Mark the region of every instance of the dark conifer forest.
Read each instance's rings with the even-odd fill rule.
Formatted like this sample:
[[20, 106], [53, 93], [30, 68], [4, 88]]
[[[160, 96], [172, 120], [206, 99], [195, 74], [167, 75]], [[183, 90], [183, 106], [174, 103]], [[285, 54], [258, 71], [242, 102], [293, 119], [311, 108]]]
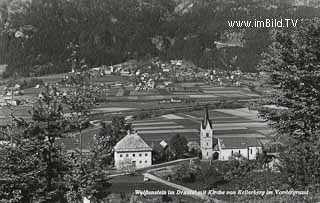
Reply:
[[[265, 52], [270, 43], [270, 28], [229, 28], [227, 20], [244, 20], [286, 18], [299, 19], [312, 17], [320, 15], [319, 9], [316, 5], [312, 6], [294, 6], [291, 1], [269, 0], [258, 0], [254, 1], [240, 0], [234, 1], [226, 0], [104, 0], [4, 0], [0, 2], [0, 64], [9, 64], [4, 77], [12, 76], [14, 72], [21, 76], [40, 75], [66, 72], [71, 71], [70, 58], [76, 51], [78, 63], [84, 63], [91, 67], [116, 64], [132, 59], [141, 60], [158, 57], [163, 60], [182, 59], [190, 61], [202, 68], [215, 69], [230, 69], [239, 68], [244, 71], [255, 72], [257, 64], [261, 57], [261, 53]], [[230, 45], [219, 47], [215, 42], [222, 42]]]

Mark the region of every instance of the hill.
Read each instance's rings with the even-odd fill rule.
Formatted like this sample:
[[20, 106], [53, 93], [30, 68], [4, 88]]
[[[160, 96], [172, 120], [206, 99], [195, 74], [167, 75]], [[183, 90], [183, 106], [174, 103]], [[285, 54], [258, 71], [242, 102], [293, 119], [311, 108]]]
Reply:
[[277, 0], [236, 0], [196, 0], [133, 0], [129, 1], [123, 0], [40, 0], [36, 1], [14, 0], [0, 1], [0, 64], [9, 64], [4, 76], [8, 77], [15, 73], [26, 76], [68, 72], [74, 67], [79, 67], [85, 64], [90, 67], [115, 64], [132, 59], [143, 60], [158, 56], [164, 60], [183, 59], [191, 61], [202, 68], [215, 69], [234, 69], [238, 67], [244, 71], [256, 71], [256, 66], [261, 56], [268, 46], [270, 28], [229, 28], [227, 20], [242, 20], [290, 18], [294, 19], [309, 18], [320, 15], [320, 9], [312, 3], [303, 3], [292, 0], [283, 1]]

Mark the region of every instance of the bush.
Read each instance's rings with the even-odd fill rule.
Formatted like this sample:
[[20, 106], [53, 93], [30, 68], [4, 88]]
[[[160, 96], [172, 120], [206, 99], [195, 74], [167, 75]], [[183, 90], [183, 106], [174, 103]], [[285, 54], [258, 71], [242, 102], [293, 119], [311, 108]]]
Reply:
[[178, 181], [186, 183], [191, 183], [196, 181], [196, 170], [190, 167], [186, 164], [180, 164], [177, 168], [174, 174], [173, 178]]

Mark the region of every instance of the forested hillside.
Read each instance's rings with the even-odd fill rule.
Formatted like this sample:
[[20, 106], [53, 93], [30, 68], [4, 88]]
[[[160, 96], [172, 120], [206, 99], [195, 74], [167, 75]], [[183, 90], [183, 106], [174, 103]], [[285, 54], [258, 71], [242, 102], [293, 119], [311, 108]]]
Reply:
[[[71, 71], [71, 60], [86, 64], [90, 67], [115, 64], [132, 59], [141, 60], [152, 57], [159, 57], [164, 60], [177, 59], [183, 59], [188, 60], [203, 68], [218, 68], [223, 69], [240, 67], [243, 71], [254, 71], [262, 53], [269, 44], [269, 34], [272, 29], [268, 28], [255, 28], [237, 29], [228, 27], [227, 20], [249, 20], [271, 18], [306, 18], [320, 15], [320, 9], [315, 7], [300, 6], [293, 6], [291, 1], [268, 0], [131, 0], [1, 0], [0, 4], [0, 64], [8, 64], [8, 69], [5, 76], [9, 76], [15, 73], [25, 76], [32, 74], [37, 75]], [[229, 46], [217, 46], [215, 42], [223, 42]]]

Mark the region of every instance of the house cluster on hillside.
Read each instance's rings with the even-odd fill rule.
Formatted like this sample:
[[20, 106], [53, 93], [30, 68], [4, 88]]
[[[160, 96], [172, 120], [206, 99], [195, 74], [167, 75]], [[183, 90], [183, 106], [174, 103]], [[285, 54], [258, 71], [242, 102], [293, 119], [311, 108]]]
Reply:
[[102, 66], [90, 69], [90, 73], [96, 77], [103, 77], [107, 75], [117, 75], [130, 77], [135, 82], [134, 85], [136, 91], [148, 91], [152, 89], [164, 87], [166, 83], [189, 82], [207, 82], [219, 87], [237, 87], [241, 86], [243, 80], [253, 80], [257, 79], [257, 74], [244, 73], [240, 70], [210, 70], [199, 68], [192, 63], [184, 60], [172, 60], [167, 62], [161, 61], [158, 57], [146, 62], [138, 62], [134, 60], [119, 64], [110, 66]]

